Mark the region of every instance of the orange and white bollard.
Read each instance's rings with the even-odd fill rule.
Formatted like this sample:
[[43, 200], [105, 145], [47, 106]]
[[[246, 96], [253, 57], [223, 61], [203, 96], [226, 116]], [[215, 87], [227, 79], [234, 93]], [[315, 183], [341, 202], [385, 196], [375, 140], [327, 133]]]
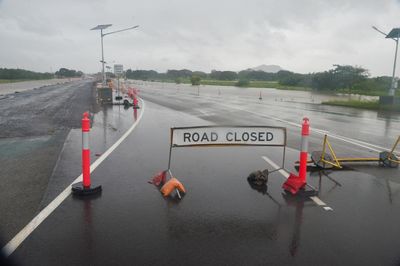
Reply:
[[133, 96], [133, 107], [134, 109], [138, 109], [139, 107], [138, 103], [137, 96], [135, 93]]
[[82, 171], [83, 181], [76, 183], [72, 185], [72, 190], [73, 194], [80, 195], [89, 195], [97, 193], [102, 190], [102, 186], [92, 186], [90, 178], [90, 154], [89, 139], [90, 125], [89, 112], [84, 112], [82, 120]]
[[304, 194], [313, 195], [317, 192], [314, 190], [310, 191], [306, 191], [305, 188], [307, 184], [307, 171], [308, 149], [308, 138], [310, 134], [310, 126], [309, 119], [305, 117], [303, 119], [301, 135], [302, 135], [300, 155], [300, 159], [299, 174], [298, 176], [292, 173], [291, 172], [289, 177], [283, 185], [282, 188], [286, 191], [290, 192], [291, 194], [296, 195], [300, 190]]
[[301, 147], [300, 155], [299, 176], [300, 180], [306, 184], [307, 169], [308, 153], [308, 140], [310, 133], [310, 125], [309, 120], [307, 117], [303, 118], [302, 129], [301, 136], [302, 134]]
[[138, 115], [137, 117], [138, 110], [137, 112], [137, 108], [133, 108], [133, 113], [134, 121], [137, 121]]

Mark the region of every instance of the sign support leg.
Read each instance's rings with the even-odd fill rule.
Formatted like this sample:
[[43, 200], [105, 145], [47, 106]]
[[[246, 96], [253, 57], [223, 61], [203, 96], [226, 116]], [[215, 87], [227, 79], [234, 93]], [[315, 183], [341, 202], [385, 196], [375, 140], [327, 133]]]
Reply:
[[170, 144], [169, 156], [168, 167], [169, 172], [170, 170], [171, 161], [172, 151], [172, 144]]

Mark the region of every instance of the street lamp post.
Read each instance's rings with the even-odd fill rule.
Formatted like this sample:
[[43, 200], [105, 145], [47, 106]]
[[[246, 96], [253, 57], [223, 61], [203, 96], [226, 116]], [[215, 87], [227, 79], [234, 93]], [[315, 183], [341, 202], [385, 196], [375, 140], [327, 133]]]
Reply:
[[374, 26], [372, 26], [373, 29], [382, 34], [386, 36], [384, 37], [387, 38], [394, 40], [396, 44], [394, 62], [393, 66], [392, 79], [391, 86], [389, 90], [389, 96], [395, 96], [396, 82], [395, 74], [397, 61], [398, 45], [400, 36], [400, 28], [394, 28], [387, 34], [376, 27]]
[[134, 29], [139, 27], [139, 25], [123, 29], [110, 32], [106, 33], [103, 33], [103, 30], [113, 25], [111, 24], [101, 24], [103, 25], [98, 25], [90, 30], [100, 30], [101, 36], [101, 42], [102, 60], [101, 59], [102, 67], [102, 85], [105, 86], [106, 84], [106, 80], [104, 68], [105, 63], [104, 59], [104, 55], [103, 40], [104, 36], [112, 34], [129, 30]]

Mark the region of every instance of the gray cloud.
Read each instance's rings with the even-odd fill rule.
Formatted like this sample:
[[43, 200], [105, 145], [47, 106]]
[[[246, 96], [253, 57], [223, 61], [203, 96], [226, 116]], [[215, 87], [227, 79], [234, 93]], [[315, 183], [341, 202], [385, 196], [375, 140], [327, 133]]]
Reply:
[[195, 1], [184, 0], [122, 1], [100, 0], [96, 1], [82, 0], [63, 1], [51, 0], [0, 0], [0, 30], [1, 34], [0, 67], [17, 67], [43, 71], [54, 70], [63, 66], [93, 72], [100, 70], [100, 33], [88, 30], [97, 24], [112, 23], [114, 29], [140, 24], [140, 29], [105, 37], [105, 51], [106, 61], [122, 63], [126, 68], [155, 69], [161, 71], [174, 68], [187, 68], [195, 70], [227, 69], [238, 70], [262, 64], [278, 64], [287, 69], [303, 73], [319, 71], [330, 68], [334, 64], [346, 64], [359, 65], [368, 68], [373, 75], [390, 75], [394, 51], [394, 44], [371, 29], [371, 25], [375, 25], [387, 31], [397, 26], [400, 4], [398, 0], [372, 1], [374, 0], [334, 1], [296, 0], [248, 0], [244, 1], [228, 0], [213, 1], [209, 0]]

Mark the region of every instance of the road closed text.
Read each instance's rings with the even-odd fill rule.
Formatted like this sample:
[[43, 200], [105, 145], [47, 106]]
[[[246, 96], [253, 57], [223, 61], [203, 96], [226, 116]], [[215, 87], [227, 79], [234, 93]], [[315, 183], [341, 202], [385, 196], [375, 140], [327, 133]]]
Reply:
[[199, 127], [195, 128], [172, 128], [172, 142], [173, 146], [182, 146], [205, 145], [257, 145], [276, 146], [285, 145], [286, 139], [286, 132], [285, 128], [267, 127]]
[[[227, 142], [245, 142], [250, 141], [254, 142], [255, 141], [259, 142], [272, 141], [273, 139], [273, 134], [270, 132], [256, 132], [244, 132], [240, 133], [236, 132], [228, 132], [223, 136]], [[198, 144], [200, 142], [217, 142], [221, 136], [216, 132], [205, 132], [201, 133], [193, 132], [195, 133], [188, 132], [183, 133], [184, 143]]]

